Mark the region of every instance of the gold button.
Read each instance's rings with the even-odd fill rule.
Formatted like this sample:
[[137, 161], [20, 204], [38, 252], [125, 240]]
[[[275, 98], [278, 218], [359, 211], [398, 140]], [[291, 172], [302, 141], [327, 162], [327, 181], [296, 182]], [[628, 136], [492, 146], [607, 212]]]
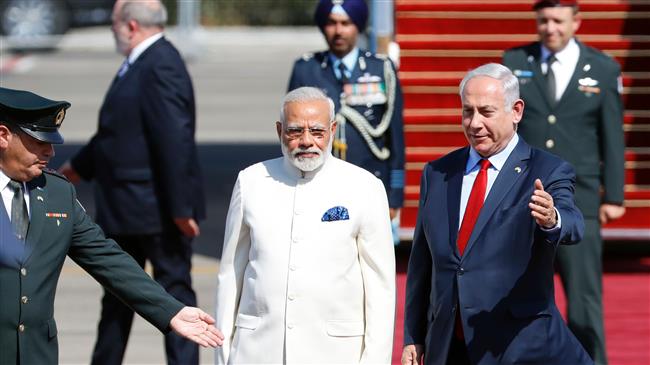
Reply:
[[24, 332], [25, 330], [25, 326], [22, 324], [21, 323], [18, 327], [18, 331], [20, 332]]
[[27, 275], [27, 271], [26, 268], [22, 268], [21, 267], [20, 272], [22, 276], [26, 276]]
[[547, 119], [550, 124], [555, 124], [557, 120], [556, 116], [551, 114], [552, 115], [549, 115]]
[[22, 296], [21, 298], [21, 302], [24, 304], [27, 304], [29, 300], [30, 299], [26, 296]]
[[546, 148], [550, 149], [554, 147], [554, 141], [552, 139], [548, 139], [550, 140], [547, 140], [545, 144], [546, 146]]

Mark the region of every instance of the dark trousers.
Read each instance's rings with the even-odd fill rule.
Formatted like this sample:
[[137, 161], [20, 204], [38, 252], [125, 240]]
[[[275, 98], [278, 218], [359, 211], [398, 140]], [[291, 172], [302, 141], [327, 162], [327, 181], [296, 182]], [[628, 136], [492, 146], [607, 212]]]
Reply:
[[468, 354], [467, 349], [465, 342], [457, 337], [456, 334], [452, 334], [452, 337], [447, 358], [446, 365], [471, 365]]
[[[191, 277], [191, 258], [192, 254], [191, 239], [176, 232], [152, 235], [132, 236], [110, 236], [144, 268], [145, 262], [149, 260], [153, 268], [154, 279], [171, 295], [188, 306], [196, 306], [196, 295], [192, 288]], [[102, 300], [101, 317], [98, 326], [98, 333], [91, 364], [96, 365], [117, 365], [122, 363], [132, 324], [134, 312], [113, 295], [105, 290]], [[171, 332], [165, 335], [165, 347], [168, 364], [178, 364], [187, 365], [198, 364], [198, 346], [192, 342], [184, 339]]]
[[584, 238], [578, 245], [560, 246], [557, 253], [558, 268], [567, 299], [568, 326], [587, 352], [597, 365], [606, 365], [607, 361], [603, 320], [602, 297], [602, 239], [600, 235], [600, 225], [597, 219], [586, 218]]

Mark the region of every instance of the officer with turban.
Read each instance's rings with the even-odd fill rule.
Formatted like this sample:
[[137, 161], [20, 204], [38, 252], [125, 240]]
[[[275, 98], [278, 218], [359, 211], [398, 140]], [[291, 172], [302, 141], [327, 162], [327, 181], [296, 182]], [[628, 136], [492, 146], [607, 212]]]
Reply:
[[304, 86], [320, 87], [334, 102], [336, 107], [336, 120], [339, 126], [333, 145], [333, 155], [366, 169], [382, 180], [388, 194], [391, 218], [396, 217], [399, 209], [403, 205], [404, 171], [404, 143], [402, 113], [402, 94], [395, 68], [388, 58], [358, 48], [357, 43], [360, 34], [364, 32], [368, 17], [368, 8], [364, 0], [320, 0], [316, 8], [314, 18], [328, 45], [328, 50], [305, 54], [295, 62], [288, 86], [289, 91]]

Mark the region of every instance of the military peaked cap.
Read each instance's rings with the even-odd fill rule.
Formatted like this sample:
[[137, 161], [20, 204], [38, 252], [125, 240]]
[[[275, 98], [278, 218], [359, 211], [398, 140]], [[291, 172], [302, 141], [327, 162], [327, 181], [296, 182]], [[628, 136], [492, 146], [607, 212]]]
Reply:
[[66, 113], [66, 109], [72, 105], [65, 101], [56, 101], [45, 98], [28, 91], [17, 90], [0, 87], [0, 120], [14, 125], [18, 127], [27, 134], [36, 139], [45, 142], [55, 144], [60, 144], [64, 141], [62, 136], [58, 130], [62, 123]]

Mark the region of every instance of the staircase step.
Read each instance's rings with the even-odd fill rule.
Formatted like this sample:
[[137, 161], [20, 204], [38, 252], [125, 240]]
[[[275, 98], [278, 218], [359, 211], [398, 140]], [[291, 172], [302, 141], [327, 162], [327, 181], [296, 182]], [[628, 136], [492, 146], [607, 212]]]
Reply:
[[[458, 86], [425, 86], [415, 85], [413, 86], [405, 85], [402, 89], [405, 96], [404, 107], [412, 109], [432, 107], [443, 108], [461, 108], [460, 99], [458, 95]], [[646, 108], [650, 99], [650, 86], [632, 86], [624, 88], [622, 96], [625, 107], [632, 110]]]
[[[626, 212], [622, 219], [603, 226], [605, 230], [614, 228], [623, 229], [641, 229], [648, 230], [648, 216], [650, 216], [650, 200], [644, 200], [632, 203], [640, 205], [641, 206], [626, 206]], [[401, 227], [408, 227], [412, 229], [416, 225], [418, 201], [417, 199], [410, 200], [405, 200], [405, 205], [400, 214]], [[631, 202], [626, 202], [626, 204], [630, 204]]]
[[[404, 124], [453, 124], [460, 123], [460, 108], [433, 108], [411, 109], [408, 108], [404, 110]], [[624, 112], [624, 124], [637, 124], [639, 125], [650, 124], [650, 110], [636, 110], [626, 109]]]
[[[434, 49], [427, 49], [411, 50], [407, 49], [400, 52], [400, 70], [409, 72], [418, 71], [465, 71], [490, 62], [501, 62], [503, 50], [485, 49], [469, 49], [456, 50]], [[614, 58], [621, 66], [623, 71], [630, 72], [647, 72], [650, 61], [650, 49], [633, 49], [631, 50], [603, 50], [603, 52]]]
[[[465, 72], [457, 71], [444, 72], [440, 71], [436, 71], [426, 72], [428, 71], [418, 72], [400, 71], [399, 76], [402, 87], [413, 86], [452, 86], [458, 89], [461, 79], [465, 76]], [[650, 86], [650, 72], [622, 72], [623, 84], [626, 87]]]
[[[445, 50], [458, 49], [489, 49], [501, 51], [533, 42], [537, 40], [537, 35], [516, 35], [509, 37], [501, 34], [491, 35], [448, 35], [422, 34], [414, 35], [401, 35], [395, 40], [399, 43], [401, 50], [422, 49], [441, 49]], [[597, 35], [587, 35], [579, 36], [578, 39], [587, 45], [599, 49], [610, 49], [614, 50], [637, 49], [648, 49], [650, 46], [650, 36], [638, 36], [622, 37], [618, 35], [607, 35], [599, 34]]]
[[[527, 12], [532, 13], [532, 1], [492, 0], [479, 1], [477, 0], [436, 1], [410, 0], [396, 0], [395, 5], [396, 13], [409, 12], [442, 11], [466, 11], [464, 12], [479, 11], [508, 12]], [[582, 0], [579, 2], [581, 12], [612, 11], [650, 11], [650, 3], [646, 0], [614, 0], [610, 1], [598, 0]]]
[[[395, 27], [398, 33], [403, 34], [471, 34], [502, 33], [517, 34], [524, 30], [536, 31], [535, 19], [535, 14], [531, 11], [512, 12], [508, 11], [477, 11], [473, 12], [459, 11], [432, 11], [412, 12], [398, 11], [396, 14]], [[628, 35], [645, 34], [648, 21], [650, 17], [650, 12], [636, 12], [614, 11], [612, 12], [581, 12], [583, 19], [578, 34], [619, 34]]]
[[[650, 186], [650, 167], [648, 167], [648, 163], [646, 163], [645, 168], [626, 168], [625, 173], [625, 182], [630, 185], [645, 186]], [[417, 164], [407, 163], [406, 183], [406, 187], [415, 186], [419, 186], [422, 169], [424, 167], [424, 163], [415, 163]], [[629, 166], [627, 162], [625, 166]]]
[[[448, 125], [405, 125], [404, 130], [404, 136], [406, 145], [416, 147], [442, 147], [452, 145], [462, 146], [467, 142], [459, 122], [458, 124]], [[625, 145], [628, 147], [645, 147], [650, 139], [650, 125], [630, 125], [624, 133], [625, 139]], [[414, 127], [427, 127], [425, 128], [412, 128]]]

